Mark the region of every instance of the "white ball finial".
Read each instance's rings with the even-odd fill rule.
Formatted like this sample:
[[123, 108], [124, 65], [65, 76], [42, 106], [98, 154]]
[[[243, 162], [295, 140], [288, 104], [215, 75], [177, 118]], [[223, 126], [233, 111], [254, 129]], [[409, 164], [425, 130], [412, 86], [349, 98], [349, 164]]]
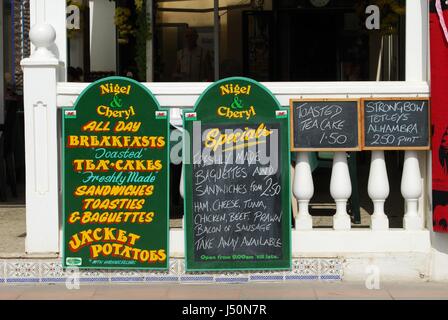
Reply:
[[51, 25], [47, 24], [35, 24], [31, 29], [29, 35], [30, 39], [32, 43], [36, 48], [36, 50], [33, 54], [34, 57], [38, 57], [37, 56], [49, 58], [54, 56], [52, 52], [48, 50], [55, 42], [56, 36], [55, 29]]
[[56, 34], [55, 30], [51, 25], [47, 24], [38, 24], [34, 26], [31, 29], [29, 34], [31, 42], [38, 48], [45, 47], [43, 48], [48, 48], [54, 43], [56, 38]]

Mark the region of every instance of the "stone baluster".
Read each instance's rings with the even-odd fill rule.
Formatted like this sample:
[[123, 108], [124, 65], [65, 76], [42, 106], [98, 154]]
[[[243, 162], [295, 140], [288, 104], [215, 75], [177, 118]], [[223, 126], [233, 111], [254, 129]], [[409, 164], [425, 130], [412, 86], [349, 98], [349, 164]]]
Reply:
[[333, 228], [336, 230], [349, 230], [351, 227], [351, 219], [346, 210], [347, 202], [351, 195], [352, 191], [350, 176], [347, 161], [347, 156], [346, 152], [335, 152], [334, 154], [330, 187], [330, 192], [336, 204], [336, 212], [333, 218]]
[[298, 152], [296, 158], [296, 164], [294, 174], [293, 193], [298, 202], [299, 206], [298, 213], [295, 219], [295, 230], [312, 230], [312, 217], [309, 213], [309, 203], [314, 193], [314, 187], [310, 163], [309, 160], [309, 152]]
[[417, 151], [406, 151], [405, 154], [404, 164], [401, 183], [401, 192], [405, 200], [405, 214], [403, 224], [404, 229], [411, 230], [421, 230], [424, 226], [422, 217], [419, 216], [418, 209], [418, 203], [419, 199], [422, 194], [422, 185], [420, 169]]
[[372, 201], [374, 206], [374, 211], [371, 217], [371, 229], [376, 230], [387, 230], [389, 227], [389, 222], [384, 210], [384, 205], [390, 191], [387, 171], [384, 154], [384, 151], [372, 151], [368, 184], [368, 194]]

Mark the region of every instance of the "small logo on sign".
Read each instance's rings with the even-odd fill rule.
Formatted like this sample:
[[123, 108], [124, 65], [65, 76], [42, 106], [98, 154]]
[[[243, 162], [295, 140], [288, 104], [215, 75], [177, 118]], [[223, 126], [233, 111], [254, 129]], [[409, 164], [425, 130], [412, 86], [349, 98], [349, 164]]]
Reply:
[[286, 118], [288, 114], [286, 110], [280, 110], [276, 111], [276, 118]]
[[82, 264], [82, 258], [76, 257], [67, 257], [66, 260], [66, 265], [69, 266], [81, 266]]
[[76, 118], [76, 110], [66, 110], [65, 113], [65, 118]]
[[194, 112], [190, 112], [192, 113], [185, 113], [185, 120], [190, 121], [196, 120], [197, 118], [197, 114]]
[[156, 111], [155, 114], [156, 119], [166, 119], [167, 117], [167, 112], [165, 111]]

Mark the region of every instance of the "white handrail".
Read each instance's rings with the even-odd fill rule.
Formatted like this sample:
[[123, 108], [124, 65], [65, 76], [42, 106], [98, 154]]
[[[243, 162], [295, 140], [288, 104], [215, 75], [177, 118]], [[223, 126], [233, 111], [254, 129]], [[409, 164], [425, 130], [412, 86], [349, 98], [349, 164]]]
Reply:
[[[288, 106], [290, 98], [310, 98], [314, 97], [329, 98], [351, 98], [374, 97], [428, 97], [430, 92], [428, 82], [422, 82], [396, 81], [390, 82], [362, 82], [267, 82], [263, 83], [275, 96], [283, 106]], [[155, 82], [153, 83], [143, 83], [147, 88], [151, 90], [163, 107], [186, 108], [192, 108], [200, 95], [211, 83], [181, 83]], [[57, 85], [57, 107], [72, 107], [79, 94], [90, 84], [88, 83], [68, 83], [64, 82]]]

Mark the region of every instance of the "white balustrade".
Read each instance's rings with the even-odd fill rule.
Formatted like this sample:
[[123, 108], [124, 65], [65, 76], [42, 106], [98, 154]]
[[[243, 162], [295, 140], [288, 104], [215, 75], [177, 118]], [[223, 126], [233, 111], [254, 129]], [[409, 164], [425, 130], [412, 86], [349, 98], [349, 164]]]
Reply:
[[293, 193], [298, 202], [299, 206], [298, 213], [295, 219], [295, 230], [308, 230], [312, 229], [312, 217], [309, 213], [309, 203], [314, 193], [314, 187], [311, 168], [309, 160], [309, 152], [298, 152], [296, 158], [296, 164], [294, 174]]
[[351, 227], [351, 219], [346, 210], [347, 202], [351, 195], [352, 191], [350, 176], [347, 161], [347, 154], [344, 152], [335, 152], [334, 154], [330, 187], [330, 192], [336, 204], [336, 212], [333, 218], [333, 228], [336, 230], [349, 230]]
[[387, 230], [389, 227], [389, 222], [384, 210], [384, 205], [386, 200], [389, 195], [389, 184], [385, 159], [384, 155], [384, 151], [372, 151], [368, 184], [368, 193], [374, 205], [374, 211], [371, 217], [371, 229], [376, 230]]
[[408, 230], [418, 230], [423, 229], [423, 220], [418, 213], [418, 203], [422, 193], [422, 186], [420, 169], [417, 151], [406, 151], [405, 156], [402, 176], [401, 185], [401, 192], [405, 200], [405, 214], [403, 223], [403, 227]]

